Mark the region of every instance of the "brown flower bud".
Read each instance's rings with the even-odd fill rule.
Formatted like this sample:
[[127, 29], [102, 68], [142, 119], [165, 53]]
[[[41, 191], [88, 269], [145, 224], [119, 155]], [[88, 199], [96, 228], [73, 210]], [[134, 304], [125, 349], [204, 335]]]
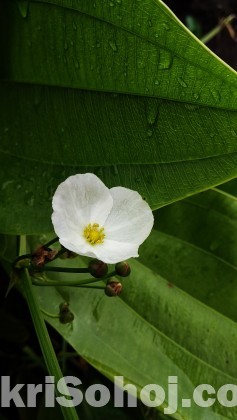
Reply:
[[69, 309], [69, 303], [65, 302], [62, 302], [59, 306], [60, 313], [59, 314], [59, 321], [64, 324], [71, 323], [74, 319], [74, 315]]
[[105, 288], [105, 294], [110, 297], [117, 296], [121, 293], [122, 289], [122, 284], [120, 282], [113, 280], [108, 282]]
[[91, 260], [88, 266], [89, 271], [92, 276], [96, 278], [101, 278], [105, 276], [108, 272], [108, 265], [102, 261], [101, 261], [97, 259], [92, 259], [94, 260]]
[[131, 269], [129, 265], [125, 260], [124, 262], [120, 262], [115, 265], [115, 268], [116, 274], [122, 277], [126, 277], [130, 275], [131, 271]]

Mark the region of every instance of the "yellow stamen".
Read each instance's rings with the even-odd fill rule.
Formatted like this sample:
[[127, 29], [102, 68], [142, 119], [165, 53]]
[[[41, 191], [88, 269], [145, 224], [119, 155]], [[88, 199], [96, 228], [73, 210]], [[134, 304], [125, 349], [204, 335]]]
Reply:
[[83, 234], [86, 239], [91, 245], [95, 245], [103, 243], [105, 237], [104, 228], [100, 228], [99, 224], [96, 223], [92, 224], [91, 223], [89, 224], [84, 229], [84, 230]]

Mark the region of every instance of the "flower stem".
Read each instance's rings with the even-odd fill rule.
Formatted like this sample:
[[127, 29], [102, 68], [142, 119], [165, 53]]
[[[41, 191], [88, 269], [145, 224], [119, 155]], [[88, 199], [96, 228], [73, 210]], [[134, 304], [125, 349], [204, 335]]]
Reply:
[[55, 243], [59, 241], [59, 238], [57, 237], [51, 240], [47, 243], [44, 245], [43, 246], [47, 248], [48, 248]]
[[208, 33], [201, 38], [200, 40], [205, 44], [206, 44], [220, 32], [224, 27], [228, 27], [233, 20], [236, 19], [236, 15], [231, 14], [224, 19], [215, 27]]
[[97, 286], [91, 285], [88, 283], [94, 283], [98, 281], [100, 279], [91, 279], [91, 281], [86, 283], [81, 283], [78, 281], [43, 281], [35, 279], [32, 279], [32, 284], [36, 286], [52, 286], [50, 287], [67, 286], [79, 287], [90, 288], [96, 288], [100, 289], [105, 287], [103, 286]]
[[66, 267], [44, 266], [42, 267], [37, 267], [37, 272], [48, 271], [54, 272], [75, 273], [89, 273], [89, 269], [87, 268], [68, 268]]
[[[24, 269], [22, 273], [23, 278], [22, 285], [23, 291], [25, 295], [29, 308], [39, 342], [43, 355], [45, 362], [49, 375], [54, 376], [56, 385], [60, 379], [60, 383], [63, 387], [63, 392], [59, 394], [56, 386], [56, 391], [57, 395], [69, 395], [69, 392], [66, 383], [64, 382], [62, 373], [57, 359], [45, 324], [42, 314], [37, 301], [34, 294], [30, 277], [27, 269]], [[76, 413], [75, 407], [65, 407], [60, 405], [64, 419], [65, 420], [78, 420], [77, 411]]]
[[95, 283], [101, 281], [109, 279], [117, 273], [114, 271], [101, 278], [92, 278], [77, 280], [60, 281], [54, 280], [44, 280], [46, 281], [39, 280], [35, 278], [32, 278], [32, 284], [36, 285], [37, 286], [71, 286], [80, 287], [83, 285], [87, 285], [91, 283]]

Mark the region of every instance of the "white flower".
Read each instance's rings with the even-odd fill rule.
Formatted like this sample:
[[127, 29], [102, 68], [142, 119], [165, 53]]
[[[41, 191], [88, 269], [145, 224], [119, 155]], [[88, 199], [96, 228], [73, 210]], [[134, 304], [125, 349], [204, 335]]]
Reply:
[[78, 254], [96, 258], [106, 263], [112, 264], [133, 257], [138, 257], [138, 247], [148, 236], [152, 228], [154, 220], [152, 212], [148, 205], [137, 192], [123, 187], [116, 187], [108, 189], [98, 177], [91, 173], [72, 175], [59, 185], [53, 197], [53, 209], [52, 220], [56, 234], [58, 235], [60, 243], [66, 248]]

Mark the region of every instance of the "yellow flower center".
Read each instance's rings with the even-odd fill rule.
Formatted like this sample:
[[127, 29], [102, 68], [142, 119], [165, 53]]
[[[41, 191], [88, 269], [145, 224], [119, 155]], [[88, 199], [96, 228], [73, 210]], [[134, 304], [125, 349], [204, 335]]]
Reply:
[[95, 245], [103, 243], [105, 237], [104, 228], [100, 228], [99, 224], [95, 223], [93, 224], [89, 223], [85, 228], [83, 234], [86, 239], [91, 245]]

